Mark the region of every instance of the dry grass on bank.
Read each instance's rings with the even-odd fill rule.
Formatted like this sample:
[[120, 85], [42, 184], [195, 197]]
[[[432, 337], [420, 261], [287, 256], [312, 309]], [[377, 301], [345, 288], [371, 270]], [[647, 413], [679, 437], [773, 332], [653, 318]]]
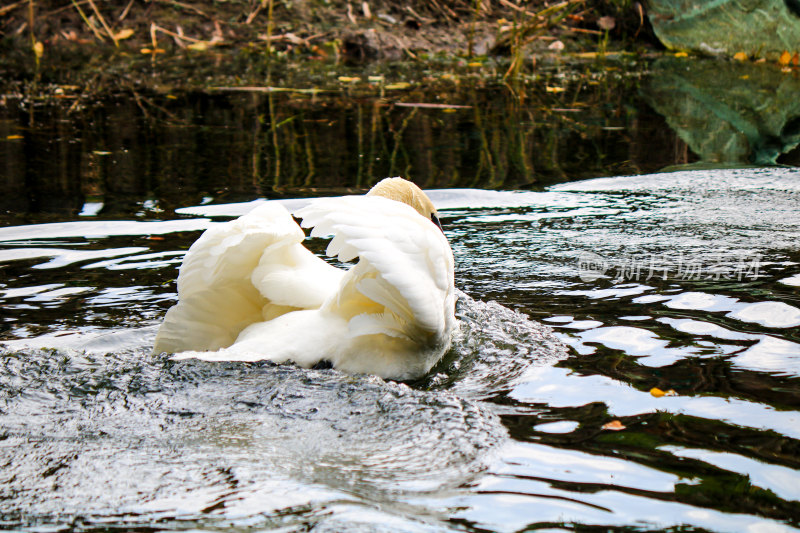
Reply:
[[42, 60], [55, 51], [89, 48], [113, 52], [118, 49], [156, 55], [185, 50], [202, 51], [217, 47], [254, 46], [267, 51], [361, 60], [382, 59], [413, 59], [422, 54], [442, 52], [469, 56], [491, 54], [522, 56], [537, 48], [543, 49], [557, 42], [582, 40], [595, 47], [609, 38], [633, 40], [647, 24], [641, 4], [627, 0], [612, 2], [577, 0], [518, 2], [507, 0], [417, 0], [410, 2], [390, 0], [226, 0], [181, 1], [177, 0], [19, 0], [0, 8], [0, 29], [3, 48], [27, 52], [35, 60]]

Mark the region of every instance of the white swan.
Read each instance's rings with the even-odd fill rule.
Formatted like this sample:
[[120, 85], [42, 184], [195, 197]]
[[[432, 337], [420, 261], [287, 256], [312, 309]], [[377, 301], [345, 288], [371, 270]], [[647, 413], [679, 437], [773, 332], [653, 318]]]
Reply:
[[179, 302], [168, 311], [156, 337], [154, 352], [174, 352], [179, 359], [192, 358], [215, 361], [292, 361], [305, 368], [329, 360], [335, 368], [352, 373], [370, 373], [393, 379], [409, 379], [426, 374], [448, 348], [455, 324], [454, 261], [452, 251], [439, 225], [437, 212], [429, 198], [415, 185], [401, 178], [385, 178], [366, 195], [318, 199], [296, 212], [304, 227], [313, 227], [312, 236], [333, 235], [326, 254], [344, 261], [359, 260], [348, 270], [337, 269], [303, 247], [304, 233], [282, 205], [269, 202], [236, 220], [211, 227], [190, 247], [179, 270], [178, 283]]

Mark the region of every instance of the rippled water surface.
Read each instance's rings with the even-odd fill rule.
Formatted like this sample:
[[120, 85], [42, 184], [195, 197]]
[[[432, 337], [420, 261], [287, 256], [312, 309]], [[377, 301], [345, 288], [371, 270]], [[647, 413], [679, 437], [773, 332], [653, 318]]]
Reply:
[[[800, 529], [800, 171], [789, 168], [704, 169], [800, 163], [799, 80], [771, 65], [668, 58], [651, 63], [546, 69], [524, 83], [488, 88], [460, 71], [397, 91], [354, 86], [344, 94], [216, 90], [197, 93], [166, 87], [148, 93], [125, 85], [118, 94], [90, 103], [75, 86], [42, 88], [51, 99], [27, 99], [3, 88], [0, 96], [0, 511], [0, 528], [34, 530], [516, 531], [526, 529], [773, 531]], [[452, 349], [429, 375], [408, 384], [286, 365], [178, 361], [149, 353], [159, 322], [176, 297], [175, 280], [182, 256], [204, 229], [247, 212], [261, 201], [281, 201], [294, 210], [312, 197], [360, 192], [382, 177], [401, 173], [431, 191], [455, 254], [460, 327]], [[393, 83], [403, 73], [377, 72]], [[319, 252], [326, 244], [313, 239], [306, 245]]]
[[284, 365], [175, 361], [149, 353], [159, 319], [176, 298], [174, 282], [183, 253], [204, 228], [250, 210], [256, 202], [187, 205], [166, 217], [150, 210], [125, 219], [105, 216], [88, 200], [78, 218], [0, 227], [2, 321], [0, 370], [0, 526], [43, 530], [212, 529], [305, 531], [514, 531], [526, 528], [597, 526], [643, 530], [682, 527], [718, 531], [775, 531], [800, 527], [800, 172], [781, 168], [682, 172], [580, 181], [524, 193], [457, 188], [432, 190], [456, 257], [461, 327], [452, 350], [430, 375], [411, 384]]

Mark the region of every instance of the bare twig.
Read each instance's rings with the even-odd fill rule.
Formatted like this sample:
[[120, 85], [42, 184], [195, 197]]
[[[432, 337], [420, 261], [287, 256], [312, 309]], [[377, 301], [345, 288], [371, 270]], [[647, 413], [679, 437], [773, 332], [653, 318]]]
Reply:
[[456, 13], [453, 11], [446, 5], [443, 6], [438, 3], [437, 0], [431, 0], [431, 3], [437, 8], [439, 12], [443, 14], [448, 18], [452, 20], [457, 20], [458, 17]]
[[72, 3], [80, 15], [84, 22], [91, 30], [94, 34], [96, 38], [102, 42], [105, 40], [100, 32], [89, 19], [80, 7], [80, 6], [76, 0], [72, 0]]
[[34, 4], [33, 0], [29, 0], [28, 5], [28, 12], [30, 31], [31, 43], [31, 47], [34, 53], [37, 71], [40, 63], [40, 54], [37, 48], [37, 42], [34, 30], [35, 15], [34, 10]]
[[119, 46], [118, 42], [114, 34], [106, 22], [104, 18], [95, 4], [93, 0], [87, 0], [95, 13], [106, 31], [111, 38], [117, 48]]
[[22, 6], [27, 3], [28, 0], [21, 0], [19, 1], [14, 3], [7, 6], [1, 7], [0, 8], [0, 16], [4, 15], [9, 12], [12, 11], [17, 8]]
[[169, 4], [185, 9], [192, 11], [198, 14], [211, 20], [214, 20], [214, 17], [210, 16], [198, 8], [189, 4], [188, 4], [174, 0], [158, 0], [159, 2]]
[[118, 18], [118, 21], [123, 21], [127, 16], [135, 0], [130, 0], [126, 7], [123, 11]]
[[595, 35], [601, 35], [604, 33], [603, 32], [596, 30], [580, 28], [576, 28], [572, 27], [573, 28], [568, 28], [568, 31], [570, 31], [578, 33], [583, 33]]
[[441, 109], [465, 109], [472, 108], [472, 106], [468, 105], [445, 104], [429, 103], [417, 103], [399, 102], [395, 102], [393, 106], [400, 107], [413, 107], [418, 108]]
[[202, 42], [202, 40], [189, 37], [185, 35], [173, 32], [164, 28], [153, 23], [151, 27], [151, 31], [159, 31], [168, 35], [176, 39], [187, 41], [194, 43]]
[[531, 17], [537, 17], [537, 14], [528, 11], [523, 8], [512, 3], [507, 0], [498, 0], [500, 4], [501, 4], [518, 12], [522, 13]]
[[252, 22], [258, 14], [266, 5], [266, 0], [261, 0], [263, 1], [259, 2], [255, 9], [249, 14], [245, 22], [245, 24], [251, 24]]
[[[64, 11], [71, 9], [71, 5], [66, 3], [64, 6], [49, 11], [45, 14], [43, 18], [48, 18], [54, 15], [56, 15]], [[73, 0], [72, 5], [77, 4], [79, 5], [88, 4], [88, 0], [80, 0], [76, 2]]]
[[404, 9], [410, 13], [418, 20], [421, 22], [430, 23], [436, 22], [434, 18], [425, 17], [419, 14], [410, 6], [405, 6]]

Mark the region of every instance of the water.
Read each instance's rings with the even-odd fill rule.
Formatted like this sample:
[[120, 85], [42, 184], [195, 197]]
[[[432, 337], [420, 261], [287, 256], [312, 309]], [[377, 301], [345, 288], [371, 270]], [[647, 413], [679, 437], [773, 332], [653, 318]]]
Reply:
[[[800, 210], [800, 171], [788, 168], [713, 169], [572, 181], [531, 189], [530, 184], [565, 181], [555, 173], [508, 170], [491, 191], [490, 173], [468, 176], [469, 139], [482, 135], [470, 116], [421, 110], [408, 123], [452, 125], [460, 157], [445, 160], [429, 184], [455, 255], [461, 327], [450, 354], [426, 377], [410, 384], [283, 365], [176, 361], [149, 353], [159, 320], [175, 299], [174, 278], [183, 253], [204, 228], [245, 212], [264, 199], [335, 194], [368, 183], [366, 163], [348, 162], [362, 180], [335, 182], [337, 161], [301, 181], [284, 163], [277, 183], [270, 135], [248, 159], [240, 141], [251, 129], [233, 130], [227, 141], [190, 106], [184, 126], [147, 121], [129, 126], [139, 141], [127, 149], [96, 144], [122, 132], [89, 124], [75, 137], [62, 131], [74, 122], [43, 119], [61, 108], [37, 110], [36, 127], [26, 126], [25, 151], [5, 139], [7, 185], [0, 245], [2, 317], [0, 342], [0, 524], [7, 529], [52, 530], [515, 531], [526, 528], [699, 529], [713, 531], [780, 531], [800, 528]], [[608, 176], [632, 170], [610, 156], [586, 173]], [[630, 116], [600, 135], [619, 135], [608, 146], [619, 146], [630, 131]], [[241, 124], [268, 108], [269, 101], [251, 101]], [[535, 131], [522, 128], [519, 146], [539, 146]], [[340, 112], [350, 124], [361, 124], [356, 106]], [[680, 156], [671, 163], [710, 162], [711, 156]], [[176, 136], [158, 141], [149, 135], [157, 125]], [[210, 171], [191, 161], [194, 154], [210, 162]], [[26, 116], [4, 122], [15, 132]], [[397, 108], [377, 117], [390, 125]], [[510, 118], [529, 107], [505, 107]], [[674, 144], [652, 156], [662, 162]], [[221, 144], [211, 152], [200, 149], [212, 140]], [[403, 167], [419, 173], [419, 162]]]

